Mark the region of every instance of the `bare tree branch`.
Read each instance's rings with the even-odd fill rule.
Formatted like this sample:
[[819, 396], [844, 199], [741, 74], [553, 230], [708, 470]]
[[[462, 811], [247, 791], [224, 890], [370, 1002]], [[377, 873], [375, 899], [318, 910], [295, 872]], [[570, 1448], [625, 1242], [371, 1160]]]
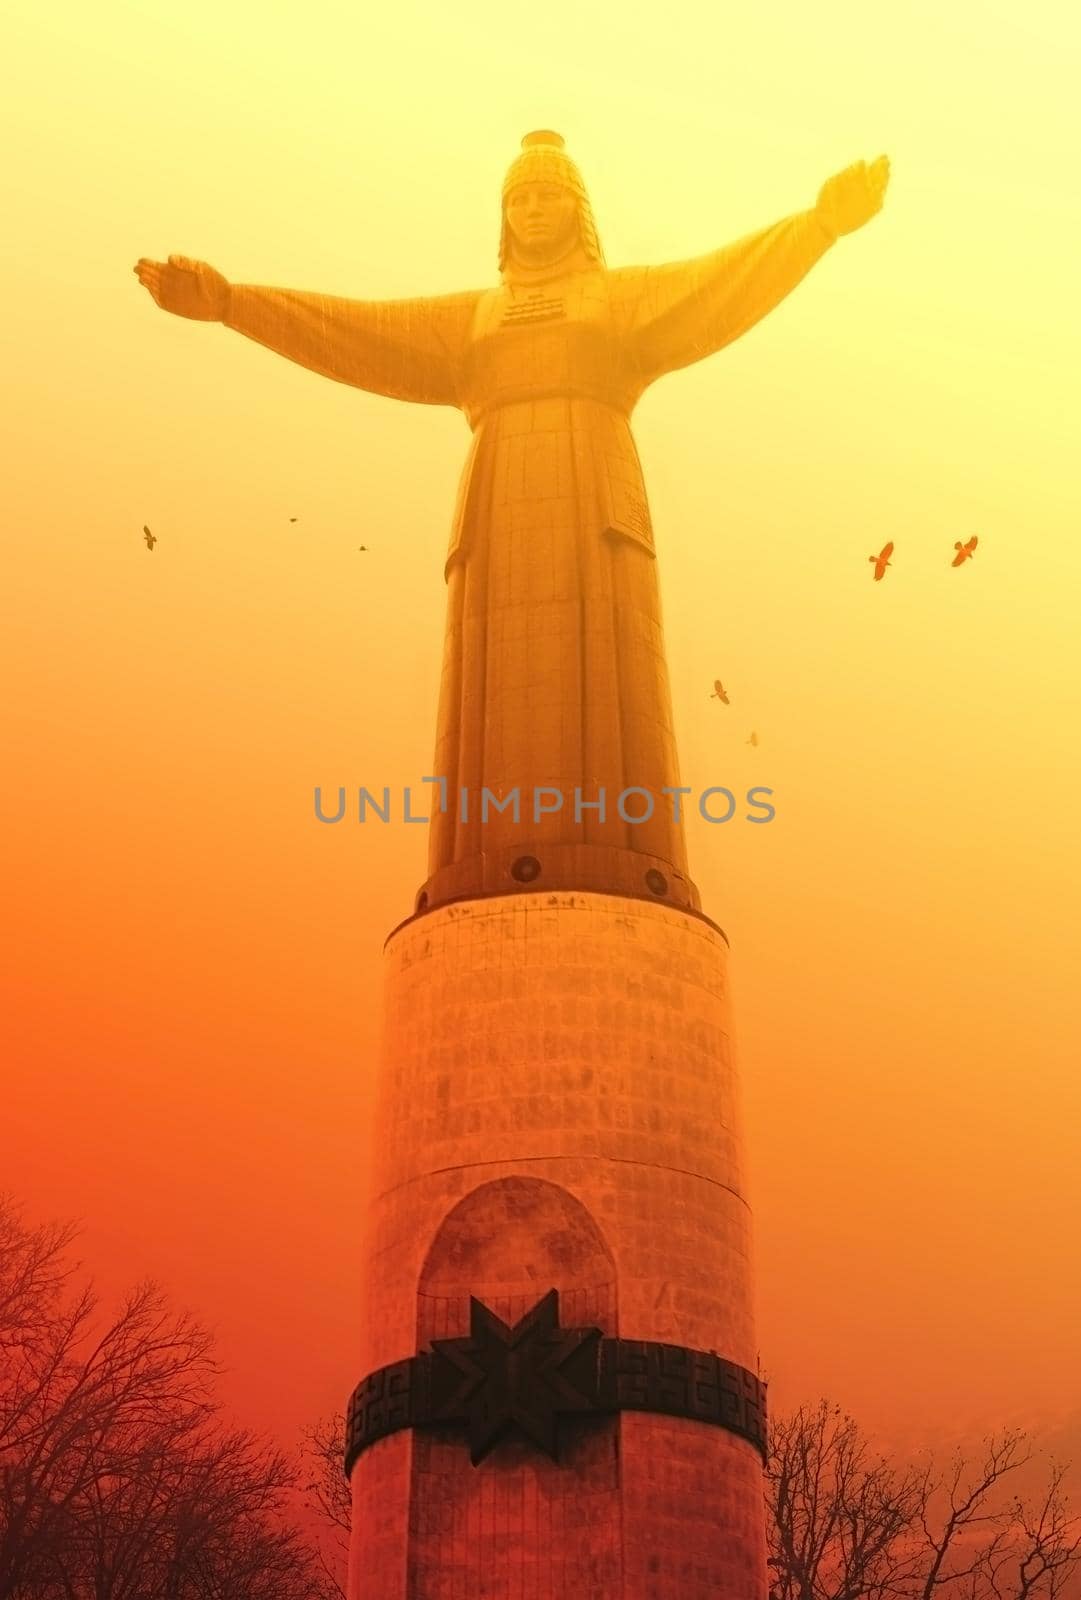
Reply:
[[853, 1420], [823, 1400], [814, 1410], [802, 1409], [771, 1422], [767, 1485], [770, 1600], [1065, 1600], [1067, 1586], [1081, 1574], [1081, 1525], [1070, 1514], [1063, 1487], [1065, 1469], [1054, 1467], [1043, 1499], [1034, 1505], [1002, 1493], [1009, 1478], [1032, 1460], [1023, 1431], [1008, 1429], [986, 1441], [981, 1462], [972, 1467], [959, 1451], [941, 1478], [931, 1464], [901, 1466], [873, 1456]]
[[213, 1384], [219, 1372], [210, 1335], [187, 1314], [170, 1312], [161, 1289], [144, 1282], [128, 1294], [115, 1318], [101, 1325], [92, 1289], [70, 1286], [74, 1271], [62, 1259], [74, 1230], [56, 1225], [30, 1230], [10, 1201], [0, 1198], [0, 1600], [336, 1600], [318, 1554], [291, 1522], [287, 1496], [296, 1492], [296, 1472], [282, 1453], [222, 1424]]

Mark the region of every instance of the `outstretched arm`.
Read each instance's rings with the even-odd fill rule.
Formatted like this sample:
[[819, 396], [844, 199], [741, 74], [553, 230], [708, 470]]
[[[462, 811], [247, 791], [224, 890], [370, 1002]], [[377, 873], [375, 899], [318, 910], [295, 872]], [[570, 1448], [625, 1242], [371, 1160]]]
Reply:
[[224, 324], [319, 374], [391, 398], [431, 404], [457, 405], [462, 360], [479, 291], [431, 298], [367, 302], [284, 289], [239, 285], [231, 288]]
[[643, 388], [668, 371], [677, 370], [718, 351], [750, 329], [791, 292], [842, 233], [853, 231], [880, 209], [888, 174], [888, 160], [883, 156], [869, 168], [861, 161], [826, 182], [815, 207], [787, 218], [720, 249], [697, 258], [649, 268], [633, 268], [611, 274], [625, 339], [640, 373]]
[[459, 375], [480, 290], [435, 297], [369, 302], [285, 289], [231, 284], [205, 264], [174, 255], [167, 263], [140, 261], [135, 272], [163, 308], [201, 320], [216, 320], [321, 375], [388, 397], [430, 404], [457, 405]]

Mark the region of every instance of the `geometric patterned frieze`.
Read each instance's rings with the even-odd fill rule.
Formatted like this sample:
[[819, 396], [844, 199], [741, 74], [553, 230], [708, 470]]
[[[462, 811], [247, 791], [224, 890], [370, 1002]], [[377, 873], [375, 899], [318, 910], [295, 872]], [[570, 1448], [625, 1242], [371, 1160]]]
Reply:
[[600, 1328], [561, 1328], [558, 1291], [552, 1288], [517, 1324], [507, 1325], [478, 1299], [470, 1298], [470, 1334], [466, 1338], [433, 1340], [431, 1350], [380, 1369], [358, 1383], [348, 1405], [344, 1469], [347, 1478], [358, 1455], [379, 1439], [406, 1428], [467, 1425], [472, 1464], [477, 1465], [507, 1432], [515, 1429], [554, 1459], [559, 1459], [558, 1417], [639, 1410], [720, 1426], [748, 1440], [766, 1457], [766, 1385], [749, 1371], [714, 1354], [671, 1344], [603, 1337]]

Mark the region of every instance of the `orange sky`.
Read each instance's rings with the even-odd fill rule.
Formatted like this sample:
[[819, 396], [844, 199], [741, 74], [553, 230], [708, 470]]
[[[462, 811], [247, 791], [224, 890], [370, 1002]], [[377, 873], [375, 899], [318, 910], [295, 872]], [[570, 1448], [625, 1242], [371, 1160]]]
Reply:
[[[610, 266], [696, 255], [812, 204], [822, 180], [855, 159], [891, 155], [885, 212], [835, 249], [769, 319], [719, 356], [656, 384], [633, 419], [654, 515], [683, 782], [774, 788], [777, 819], [767, 827], [691, 825], [689, 849], [705, 906], [729, 933], [757, 1218], [761, 1355], [776, 1408], [827, 1393], [891, 1441], [936, 1441], [1010, 1421], [1081, 1446], [1081, 1178], [1077, 903], [1079, 492], [1077, 465], [1078, 20], [1060, 6], [914, 3], [889, 19], [868, 5], [677, 6], [644, 31], [626, 6], [554, 0], [537, 15], [495, 4], [293, 5], [22, 4], [13, 23], [15, 70], [3, 102], [6, 416], [4, 627], [5, 1062], [0, 1181], [42, 1216], [84, 1218], [83, 1259], [109, 1292], [146, 1275], [217, 1328], [233, 1410], [283, 1439], [342, 1403], [357, 1378], [358, 1208], [378, 1026], [381, 944], [425, 875], [424, 828], [314, 822], [312, 788], [417, 784], [430, 767], [443, 618], [442, 557], [469, 430], [455, 411], [402, 405], [324, 381], [224, 330], [165, 317], [131, 276], [138, 255], [208, 258], [232, 279], [380, 298], [494, 283], [501, 177], [529, 128], [559, 128], [585, 176]], [[866, 557], [893, 538], [895, 567], [875, 586]], [[952, 571], [953, 540], [974, 534], [977, 558]], [[732, 706], [708, 698], [720, 675]]]

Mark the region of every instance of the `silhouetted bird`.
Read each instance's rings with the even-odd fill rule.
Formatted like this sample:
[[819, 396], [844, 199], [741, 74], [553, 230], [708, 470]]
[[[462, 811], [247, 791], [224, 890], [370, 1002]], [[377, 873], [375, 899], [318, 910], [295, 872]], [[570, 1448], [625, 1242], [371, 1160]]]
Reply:
[[290, 523], [296, 523], [298, 519], [295, 517], [290, 517], [289, 519]]
[[759, 743], [758, 737], [756, 732], [752, 732], [749, 738], [746, 742], [749, 746], [757, 747]]
[[726, 705], [730, 704], [730, 700], [726, 693], [720, 680], [715, 680], [713, 694], [709, 697], [717, 698]]
[[971, 557], [978, 543], [978, 536], [973, 536], [964, 544], [956, 540], [954, 547], [958, 553], [950, 564], [954, 567], [958, 567]]
[[873, 576], [875, 581], [881, 581], [887, 568], [891, 563], [889, 559], [895, 549], [892, 541], [886, 544], [878, 556], [869, 556], [869, 561], [876, 567]]
[[357, 548], [360, 551], [367, 551], [368, 547], [363, 545]]
[[151, 532], [148, 526], [144, 525], [143, 530], [144, 537], [147, 548], [152, 551], [157, 539]]

